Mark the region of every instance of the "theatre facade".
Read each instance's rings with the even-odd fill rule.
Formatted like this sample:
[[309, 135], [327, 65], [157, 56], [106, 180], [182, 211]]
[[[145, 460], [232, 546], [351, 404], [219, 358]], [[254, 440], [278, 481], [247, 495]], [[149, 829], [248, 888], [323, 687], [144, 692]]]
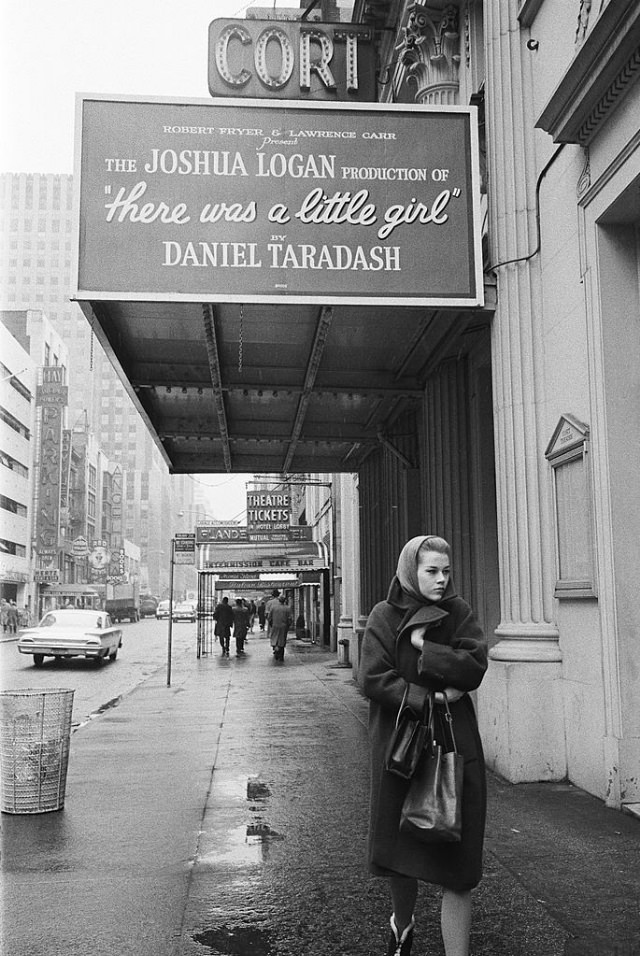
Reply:
[[209, 100], [181, 101], [99, 96], [78, 98], [77, 299], [110, 356], [172, 471], [331, 476], [340, 501], [333, 632], [348, 643], [354, 669], [367, 613], [386, 593], [400, 548], [414, 533], [437, 532], [452, 542], [456, 588], [474, 607], [489, 637], [491, 661], [476, 702], [489, 764], [512, 782], [567, 779], [616, 807], [640, 804], [640, 612], [634, 590], [640, 570], [640, 374], [639, 222], [640, 218], [640, 2], [567, 3], [559, 1], [418, 3], [356, 1], [352, 24], [214, 20], [210, 30]]

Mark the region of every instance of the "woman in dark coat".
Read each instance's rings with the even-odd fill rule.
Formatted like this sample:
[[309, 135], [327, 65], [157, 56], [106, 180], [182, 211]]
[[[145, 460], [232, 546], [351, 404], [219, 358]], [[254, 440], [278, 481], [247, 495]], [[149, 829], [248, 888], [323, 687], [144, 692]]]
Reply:
[[[379, 602], [370, 613], [364, 637], [358, 677], [363, 693], [370, 699], [371, 787], [371, 809], [369, 843], [369, 869], [375, 875], [388, 877], [393, 908], [388, 956], [408, 956], [411, 950], [418, 880], [443, 887], [441, 926], [446, 956], [468, 956], [472, 890], [481, 880], [486, 798], [484, 759], [473, 704], [467, 693], [479, 687], [488, 664], [485, 638], [468, 604], [456, 595], [451, 577], [449, 544], [437, 536], [421, 536], [411, 539], [402, 550], [386, 602]], [[464, 775], [461, 843], [424, 844], [399, 830], [400, 812], [410, 783], [384, 770], [385, 751], [406, 689], [410, 708], [420, 715], [428, 692], [435, 692], [438, 711], [447, 697], [451, 711], [457, 747], [464, 757]]]

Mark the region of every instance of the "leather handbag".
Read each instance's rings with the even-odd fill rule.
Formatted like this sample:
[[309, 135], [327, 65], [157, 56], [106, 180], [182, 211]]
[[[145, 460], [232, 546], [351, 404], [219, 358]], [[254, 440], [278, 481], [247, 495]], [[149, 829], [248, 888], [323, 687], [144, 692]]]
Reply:
[[423, 754], [413, 777], [401, 811], [400, 831], [411, 835], [417, 840], [424, 843], [445, 842], [457, 842], [461, 841], [463, 771], [464, 759], [457, 751], [449, 705], [445, 698], [443, 721], [450, 739], [450, 750], [435, 740], [435, 705], [432, 700], [428, 724], [428, 737]]
[[427, 738], [428, 727], [423, 714], [422, 719], [417, 717], [407, 705], [409, 686], [407, 685], [397, 716], [394, 729], [385, 753], [385, 768], [388, 772], [405, 779], [411, 779], [422, 755]]

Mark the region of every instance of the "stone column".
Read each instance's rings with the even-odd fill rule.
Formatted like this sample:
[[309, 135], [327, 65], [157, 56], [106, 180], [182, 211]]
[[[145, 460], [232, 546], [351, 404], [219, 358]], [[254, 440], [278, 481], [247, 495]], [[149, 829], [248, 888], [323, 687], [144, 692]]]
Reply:
[[401, 61], [407, 72], [407, 82], [416, 84], [417, 90], [415, 98], [417, 103], [443, 106], [456, 104], [459, 90], [460, 40], [459, 25], [459, 11], [457, 5], [449, 4], [442, 9], [436, 9], [417, 3], [412, 3], [401, 52]]
[[[539, 338], [541, 299], [540, 257], [534, 255], [531, 259], [497, 267], [498, 301], [492, 328], [492, 351], [501, 605], [501, 621], [495, 634], [500, 640], [490, 653], [491, 663], [479, 696], [483, 735], [490, 764], [511, 781], [563, 778], [566, 771], [562, 703], [560, 693], [561, 657], [554, 614], [555, 561], [545, 456], [546, 437], [540, 433], [537, 411], [543, 393], [542, 345]], [[484, 4], [486, 53], [489, 228], [492, 265], [527, 256], [536, 246], [536, 178], [533, 119], [531, 60], [522, 61], [523, 40], [517, 22], [517, 4], [488, 3]]]
[[[354, 630], [354, 609], [356, 605], [357, 567], [356, 561], [357, 547], [357, 531], [354, 535], [354, 522], [357, 510], [354, 506], [355, 496], [354, 480], [352, 474], [341, 474], [339, 478], [340, 486], [341, 530], [340, 540], [342, 577], [340, 618], [337, 627], [338, 661], [349, 662], [357, 667], [357, 645]], [[343, 645], [342, 641], [349, 642]]]

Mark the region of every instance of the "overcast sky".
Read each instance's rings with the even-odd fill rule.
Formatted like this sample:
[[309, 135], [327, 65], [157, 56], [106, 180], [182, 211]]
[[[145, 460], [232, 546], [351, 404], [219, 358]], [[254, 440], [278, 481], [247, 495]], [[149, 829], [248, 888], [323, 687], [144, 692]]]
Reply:
[[[254, 4], [236, 0], [0, 0], [1, 19], [0, 26], [0, 172], [73, 173], [74, 108], [76, 92], [208, 98], [207, 67], [209, 22], [220, 17], [243, 17], [246, 7]], [[286, 0], [262, 0], [261, 6], [287, 6]]]
[[[0, 0], [0, 172], [73, 173], [75, 92], [117, 94], [183, 96], [189, 98], [208, 97], [207, 66], [209, 22], [218, 17], [242, 17], [248, 4], [238, 0], [43, 0]], [[194, 475], [191, 480], [209, 486], [212, 516], [220, 520], [242, 519], [246, 504], [245, 475]], [[273, 0], [262, 0], [262, 6], [273, 6]]]
[[[243, 17], [247, 6], [279, 7], [298, 6], [297, 0], [204, 0], [0, 0], [0, 172], [29, 173], [73, 173], [75, 100], [76, 92], [203, 98], [209, 97], [207, 77], [208, 27], [212, 20], [223, 17]], [[211, 487], [212, 516], [220, 520], [242, 519], [246, 504], [245, 475], [194, 475], [191, 479]]]

